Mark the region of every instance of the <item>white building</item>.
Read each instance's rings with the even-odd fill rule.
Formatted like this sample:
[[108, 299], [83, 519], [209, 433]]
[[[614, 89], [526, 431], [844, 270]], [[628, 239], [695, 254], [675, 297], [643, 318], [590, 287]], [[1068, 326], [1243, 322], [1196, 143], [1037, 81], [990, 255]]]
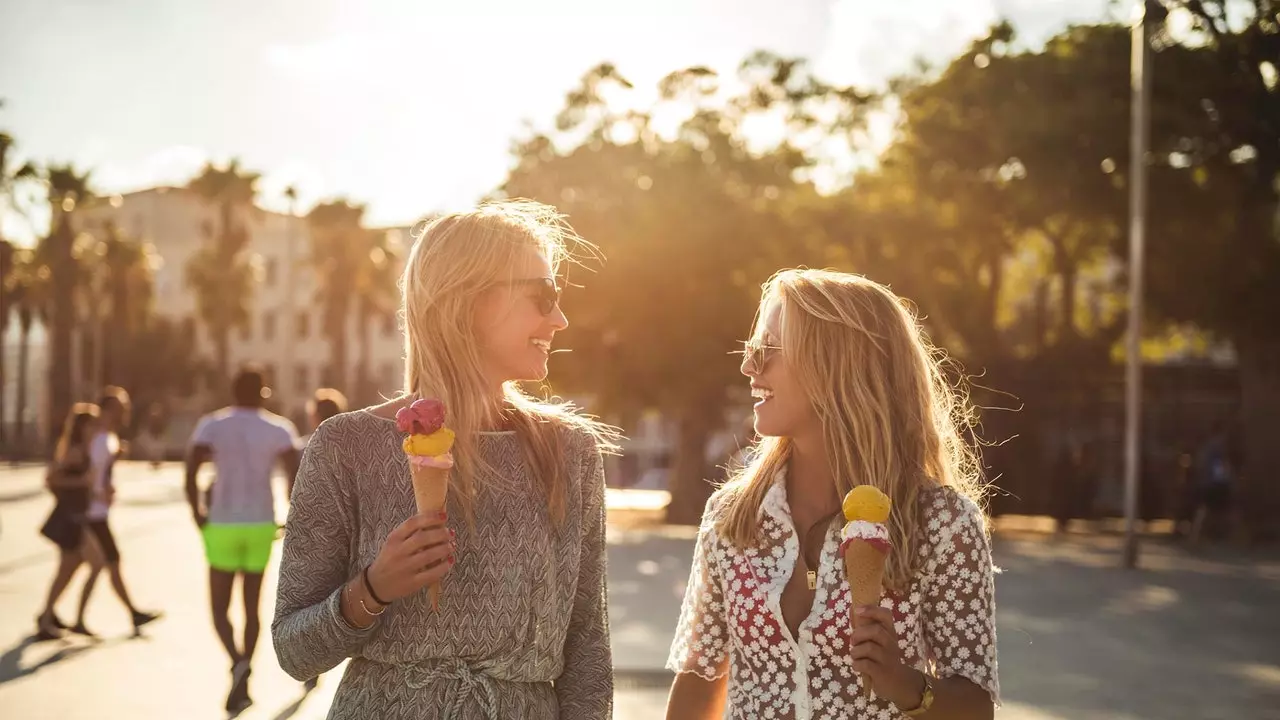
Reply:
[[[308, 399], [317, 387], [332, 386], [351, 394], [364, 335], [353, 318], [348, 327], [347, 378], [335, 378], [329, 366], [330, 344], [321, 332], [321, 309], [318, 303], [316, 278], [312, 268], [310, 231], [306, 218], [275, 213], [252, 207], [240, 218], [250, 236], [249, 249], [259, 269], [259, 281], [250, 304], [250, 323], [245, 329], [233, 331], [229, 351], [231, 368], [252, 361], [265, 368], [280, 412], [298, 420]], [[214, 355], [209, 335], [198, 315], [195, 295], [186, 281], [187, 262], [219, 227], [219, 207], [185, 188], [155, 188], [100, 200], [76, 210], [77, 230], [96, 234], [111, 221], [128, 237], [151, 243], [163, 262], [155, 274], [154, 313], [194, 328], [197, 354], [211, 360]], [[399, 391], [403, 375], [403, 342], [394, 311], [388, 313], [371, 334], [369, 354], [372, 379], [378, 392], [388, 396]], [[205, 388], [203, 393], [181, 404], [194, 411], [226, 400], [227, 388]], [[402, 229], [390, 229], [391, 240], [407, 249], [409, 235]]]

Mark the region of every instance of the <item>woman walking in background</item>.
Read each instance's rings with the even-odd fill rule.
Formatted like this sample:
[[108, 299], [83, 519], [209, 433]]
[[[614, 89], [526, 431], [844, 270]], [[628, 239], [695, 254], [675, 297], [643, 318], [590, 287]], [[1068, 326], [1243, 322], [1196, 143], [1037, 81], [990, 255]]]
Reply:
[[[85, 513], [90, 503], [89, 444], [100, 428], [100, 414], [98, 406], [90, 403], [78, 403], [71, 408], [56, 445], [54, 457], [45, 482], [55, 498], [55, 506], [40, 532], [58, 546], [59, 563], [47, 595], [45, 607], [37, 619], [37, 640], [58, 639], [67, 627], [56, 615], [55, 606], [76, 571], [86, 559]], [[84, 631], [83, 625], [77, 624], [76, 631]]]
[[[500, 718], [598, 720], [611, 717], [613, 689], [606, 607], [604, 482], [601, 452], [613, 449], [614, 432], [565, 406], [534, 401], [516, 383], [544, 378], [554, 336], [568, 325], [559, 305], [557, 270], [577, 238], [551, 207], [525, 202], [503, 202], [441, 217], [428, 225], [410, 252], [402, 282], [406, 343], [406, 395], [387, 404], [339, 415], [321, 424], [308, 443], [294, 490], [283, 548], [273, 638], [281, 666], [303, 682], [352, 657], [331, 707], [329, 718], [496, 720]], [[417, 399], [439, 399], [457, 436], [445, 513], [419, 514], [396, 414]], [[423, 588], [441, 582], [439, 610], [434, 610]]]
[[[667, 668], [677, 673], [670, 695], [667, 718], [719, 719], [727, 703], [731, 718], [884, 718], [921, 715], [942, 720], [990, 719], [998, 694], [993, 578], [979, 466], [961, 433], [970, 415], [963, 398], [945, 381], [938, 357], [904, 303], [886, 288], [859, 276], [834, 272], [789, 270], [766, 283], [757, 322], [741, 366], [756, 398], [754, 427], [762, 438], [747, 465], [709, 500], [697, 542], [690, 580]], [[872, 485], [891, 499], [883, 602], [856, 608], [840, 555], [842, 498], [856, 485]]]

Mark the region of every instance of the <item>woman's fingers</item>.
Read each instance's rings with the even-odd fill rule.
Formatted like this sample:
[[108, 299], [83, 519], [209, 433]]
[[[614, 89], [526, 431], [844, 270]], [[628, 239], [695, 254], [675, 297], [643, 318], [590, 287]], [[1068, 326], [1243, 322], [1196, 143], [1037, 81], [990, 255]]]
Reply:
[[416, 555], [428, 548], [438, 546], [438, 544], [448, 544], [453, 542], [453, 532], [442, 525], [431, 528], [414, 533], [401, 544], [401, 551], [405, 557]]
[[897, 635], [880, 623], [862, 625], [855, 629], [851, 635], [850, 641], [854, 644], [863, 643], [873, 643], [878, 644], [888, 649], [897, 649]]
[[403, 521], [388, 537], [388, 544], [403, 542], [415, 533], [444, 523], [444, 513], [431, 515], [425, 514], [416, 514]]
[[452, 555], [449, 555], [422, 567], [414, 577], [420, 586], [431, 584], [444, 577], [453, 567], [455, 560]]
[[876, 605], [868, 605], [857, 608], [856, 613], [859, 618], [864, 621], [869, 620], [878, 624], [882, 625], [891, 630], [894, 628], [895, 620], [892, 611], [886, 608]]

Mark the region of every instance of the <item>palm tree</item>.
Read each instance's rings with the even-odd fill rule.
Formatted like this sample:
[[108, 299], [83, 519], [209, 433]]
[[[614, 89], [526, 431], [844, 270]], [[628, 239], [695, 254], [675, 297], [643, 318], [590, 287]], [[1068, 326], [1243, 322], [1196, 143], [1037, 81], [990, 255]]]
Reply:
[[102, 304], [108, 308], [106, 343], [102, 357], [102, 376], [107, 383], [124, 384], [135, 378], [125, 378], [129, 371], [129, 349], [146, 326], [150, 316], [153, 297], [153, 275], [159, 259], [151, 245], [123, 235], [114, 223], [108, 222], [98, 245], [98, 274], [104, 278]]
[[323, 332], [329, 340], [331, 355], [329, 384], [349, 392], [344, 386], [347, 375], [347, 331], [348, 320], [357, 300], [357, 292], [360, 285], [360, 268], [368, 261], [370, 250], [368, 246], [369, 232], [362, 227], [364, 207], [340, 199], [316, 205], [308, 215], [312, 242], [312, 262], [317, 274], [317, 302], [321, 307]]
[[387, 231], [371, 230], [366, 232], [365, 246], [369, 249], [356, 271], [357, 322], [360, 328], [360, 356], [357, 377], [356, 397], [358, 402], [371, 404], [376, 400], [373, 396], [375, 391], [370, 360], [372, 352], [372, 332], [387, 316], [394, 313], [398, 302], [397, 282], [399, 270], [398, 249], [390, 243]]
[[[37, 177], [36, 169], [30, 162], [13, 171], [9, 171], [9, 160], [12, 155], [15, 145], [14, 139], [8, 133], [0, 132], [0, 215], [15, 206], [14, 191], [20, 182]], [[12, 311], [11, 286], [15, 270], [15, 260], [16, 246], [0, 237], [0, 347], [7, 332]], [[5, 357], [0, 351], [0, 414], [5, 406]], [[4, 444], [6, 437], [6, 425], [0, 415], [0, 447]]]
[[16, 309], [19, 323], [19, 336], [17, 366], [17, 390], [13, 421], [14, 429], [14, 447], [18, 453], [25, 455], [27, 449], [24, 442], [25, 436], [29, 362], [30, 332], [36, 318], [44, 319], [47, 305], [50, 274], [48, 268], [36, 262], [36, 253], [29, 249], [17, 251], [9, 290], [10, 300]]
[[80, 174], [70, 165], [48, 167], [45, 174], [52, 217], [50, 234], [39, 242], [35, 253], [37, 266], [44, 266], [48, 274], [48, 302], [50, 369], [49, 377], [50, 421], [50, 438], [57, 438], [58, 428], [72, 403], [72, 339], [76, 318], [77, 289], [80, 284], [82, 269], [74, 224], [74, 211], [78, 204], [90, 198], [89, 173]]
[[244, 171], [240, 168], [238, 160], [232, 159], [226, 168], [219, 168], [210, 163], [188, 184], [189, 188], [217, 206], [219, 218], [218, 227], [206, 226], [206, 242], [192, 257], [186, 267], [186, 281], [196, 294], [198, 314], [209, 333], [215, 350], [216, 369], [224, 380], [229, 377], [229, 344], [232, 330], [246, 325], [249, 319], [249, 307], [256, 282], [254, 265], [248, 249], [249, 233], [241, 217], [253, 206], [260, 174]]
[[0, 448], [4, 447], [7, 436], [6, 427], [2, 411], [6, 407], [5, 382], [5, 373], [6, 365], [3, 345], [8, 329], [11, 309], [16, 303], [15, 295], [14, 262], [16, 247], [11, 243], [0, 237]]

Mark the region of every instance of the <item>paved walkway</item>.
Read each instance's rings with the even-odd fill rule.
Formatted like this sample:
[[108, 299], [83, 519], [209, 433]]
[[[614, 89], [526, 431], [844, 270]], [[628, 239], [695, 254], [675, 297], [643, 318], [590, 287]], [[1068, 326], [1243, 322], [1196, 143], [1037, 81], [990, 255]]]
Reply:
[[[1280, 720], [1280, 558], [1239, 558], [1220, 548], [1191, 556], [1170, 545], [1146, 544], [1140, 572], [1118, 571], [1118, 542], [1110, 537], [1074, 536], [1057, 543], [1031, 534], [1002, 537], [997, 544], [1000, 651], [1005, 720], [1176, 719]], [[139, 605], [164, 609], [168, 615], [141, 639], [129, 639], [127, 620], [105, 581], [100, 583], [88, 620], [107, 639], [31, 644], [32, 619], [53, 569], [54, 553], [36, 531], [51, 503], [40, 489], [40, 470], [0, 468], [0, 716], [7, 718], [219, 718], [228, 672], [207, 618], [205, 577], [199, 540], [186, 513], [177, 466], [156, 471], [128, 463], [121, 472], [121, 495], [115, 522], [123, 550], [126, 577]], [[660, 718], [670, 676], [662, 669], [688, 569], [692, 541], [688, 528], [626, 529], [615, 524], [610, 537], [610, 610], [618, 693], [617, 719]], [[241, 716], [244, 720], [323, 719], [338, 680], [337, 672], [325, 675], [318, 690], [308, 695], [276, 666], [265, 630], [252, 679], [256, 705]], [[263, 606], [269, 617], [275, 585], [269, 574]], [[616, 495], [614, 505], [648, 500]], [[66, 598], [61, 614], [72, 616], [72, 598]]]

